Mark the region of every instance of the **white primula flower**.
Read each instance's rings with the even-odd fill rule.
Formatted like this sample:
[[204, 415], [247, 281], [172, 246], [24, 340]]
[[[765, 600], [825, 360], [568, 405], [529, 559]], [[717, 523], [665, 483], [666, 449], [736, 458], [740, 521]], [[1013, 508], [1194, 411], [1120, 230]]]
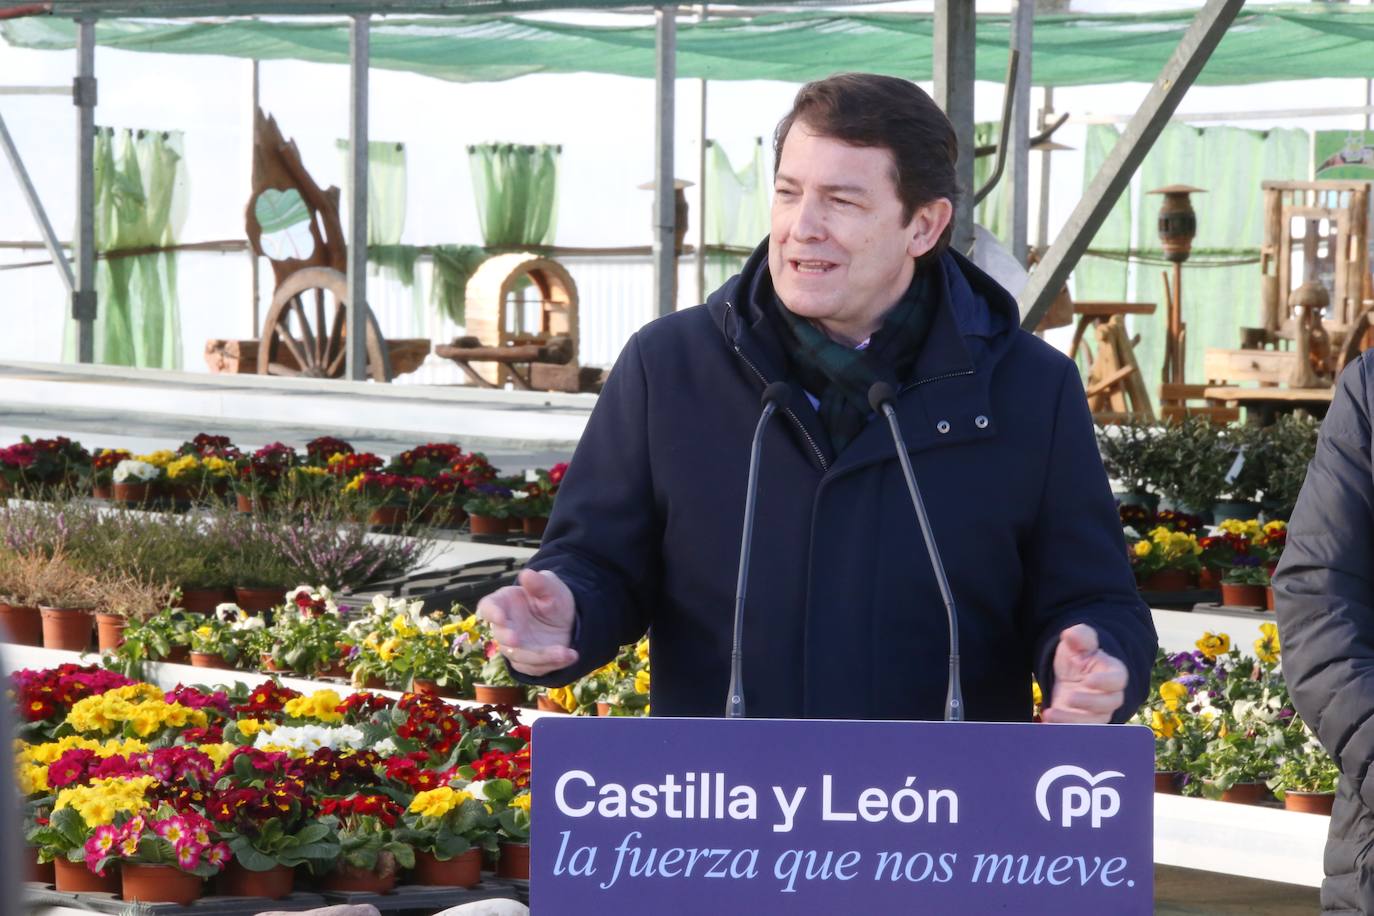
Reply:
[[220, 621], [224, 623], [233, 623], [240, 619], [243, 613], [236, 603], [232, 602], [227, 602], [217, 605], [214, 612], [214, 616]]
[[263, 629], [267, 626], [264, 618], [255, 616], [250, 616], [236, 622], [231, 625], [231, 629], [237, 631], [251, 631]]
[[477, 798], [486, 799], [485, 793], [486, 781], [472, 781], [461, 788], [467, 791]]
[[344, 749], [362, 749], [365, 739], [361, 730], [353, 726], [330, 727], [315, 725], [305, 725], [296, 727], [282, 726], [270, 733], [260, 732], [255, 739], [254, 747], [281, 746], [299, 749], [311, 753], [325, 747], [335, 750]]
[[126, 459], [119, 462], [114, 469], [112, 478], [115, 483], [136, 483], [145, 482], [155, 479], [159, 476], [159, 469], [152, 464], [134, 459]]
[[371, 746], [371, 750], [384, 757], [393, 756], [398, 753], [398, 749], [391, 738], [386, 738]]
[[513, 490], [510, 497], [514, 500], [519, 500], [527, 498], [530, 495], [524, 490]]

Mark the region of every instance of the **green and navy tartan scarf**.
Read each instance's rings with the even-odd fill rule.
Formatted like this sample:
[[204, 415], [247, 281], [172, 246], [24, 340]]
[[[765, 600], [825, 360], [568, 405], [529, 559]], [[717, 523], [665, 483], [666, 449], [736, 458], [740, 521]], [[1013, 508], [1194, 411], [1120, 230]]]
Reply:
[[906, 293], [886, 315], [866, 348], [856, 349], [833, 340], [809, 320], [791, 313], [773, 293], [772, 308], [766, 308], [778, 329], [789, 362], [791, 376], [819, 400], [818, 414], [835, 456], [842, 452], [865, 426], [872, 411], [867, 400], [870, 387], [877, 381], [885, 381], [897, 390], [909, 374], [932, 325], [944, 291], [939, 270], [932, 264], [918, 268]]

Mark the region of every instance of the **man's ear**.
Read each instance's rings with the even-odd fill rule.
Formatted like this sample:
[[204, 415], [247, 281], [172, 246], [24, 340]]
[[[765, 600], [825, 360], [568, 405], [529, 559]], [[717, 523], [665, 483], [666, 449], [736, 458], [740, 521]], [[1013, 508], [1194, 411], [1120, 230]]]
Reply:
[[911, 221], [906, 228], [908, 235], [908, 254], [914, 258], [920, 257], [935, 247], [940, 237], [952, 220], [953, 213], [951, 200], [941, 197], [919, 207], [914, 213]]

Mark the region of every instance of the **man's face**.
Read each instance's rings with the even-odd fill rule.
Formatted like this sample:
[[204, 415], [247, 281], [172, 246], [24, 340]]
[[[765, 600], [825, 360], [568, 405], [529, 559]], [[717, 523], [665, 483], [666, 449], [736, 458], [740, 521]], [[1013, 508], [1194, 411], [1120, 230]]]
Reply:
[[881, 316], [905, 293], [914, 272], [914, 258], [931, 248], [943, 227], [943, 221], [930, 239], [926, 207], [905, 221], [895, 182], [895, 159], [886, 148], [853, 146], [812, 132], [804, 122], [792, 124], [783, 146], [775, 182], [769, 246], [769, 266], [777, 296], [792, 313], [820, 322], [831, 335], [853, 344], [865, 339], [880, 324]]

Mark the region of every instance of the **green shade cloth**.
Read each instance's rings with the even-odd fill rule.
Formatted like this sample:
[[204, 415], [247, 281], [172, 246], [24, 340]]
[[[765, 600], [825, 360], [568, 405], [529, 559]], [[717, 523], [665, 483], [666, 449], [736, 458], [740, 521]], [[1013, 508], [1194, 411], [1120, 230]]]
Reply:
[[[878, 72], [920, 80], [932, 79], [934, 20], [931, 14], [800, 12], [678, 23], [676, 67], [680, 79], [805, 81], [848, 70]], [[507, 17], [375, 19], [370, 30], [371, 67], [415, 72], [455, 81], [502, 80], [533, 73], [594, 72], [652, 78], [654, 73], [654, 28], [589, 26]], [[1196, 81], [1204, 86], [1313, 78], [1374, 77], [1374, 8], [1325, 4], [1250, 6], [1238, 15]], [[1154, 81], [1194, 17], [1193, 9], [1131, 15], [1073, 14], [1039, 16], [1035, 21], [1032, 73], [1035, 85], [1062, 86]], [[129, 19], [97, 22], [97, 43], [128, 50], [341, 63], [349, 61], [349, 26], [345, 20], [287, 21], [236, 20], [213, 23], [182, 20]], [[66, 50], [75, 47], [75, 23], [55, 17], [33, 17], [0, 23], [0, 33], [12, 46]], [[1003, 83], [1011, 25], [1006, 15], [977, 17], [976, 78]]]
[[[108, 128], [98, 128], [95, 140], [95, 250], [102, 252], [174, 245], [184, 209], [184, 169], [181, 134], [122, 130], [117, 134]], [[182, 351], [177, 292], [177, 259], [175, 253], [165, 252], [99, 260], [96, 267], [97, 315], [94, 326], [94, 363], [170, 369], [182, 368]], [[75, 363], [77, 322], [68, 318], [64, 331], [63, 359]]]
[[[757, 137], [746, 163], [736, 170], [720, 143], [707, 139], [705, 179], [705, 242], [707, 246], [728, 246], [752, 249], [769, 233], [771, 190], [763, 140]], [[743, 266], [747, 256], [709, 251], [706, 256], [706, 292], [717, 289]]]
[[[1165, 128], [1133, 180], [1133, 192], [1146, 191], [1177, 183], [1203, 188], [1208, 192], [1191, 195], [1198, 228], [1191, 255], [1182, 270], [1183, 320], [1186, 326], [1185, 379], [1191, 383], [1204, 383], [1203, 355], [1208, 347], [1234, 348], [1240, 346], [1240, 328], [1262, 325], [1259, 256], [1263, 233], [1262, 180], [1304, 180], [1309, 173], [1310, 141], [1307, 131], [1292, 129], [1258, 131], [1229, 127], [1198, 128], [1174, 122]], [[1172, 274], [1172, 266], [1164, 261], [1157, 226], [1161, 195], [1144, 194], [1134, 215], [1120, 203], [1091, 247], [1098, 255], [1086, 257], [1075, 272], [1074, 296], [1078, 300], [1124, 300], [1128, 282], [1126, 255], [1146, 260], [1135, 265], [1134, 301], [1156, 303], [1158, 312], [1151, 316], [1131, 316], [1130, 329], [1142, 337], [1135, 350], [1147, 387], [1157, 395], [1163, 360], [1166, 309], [1162, 273]], [[1085, 155], [1085, 189], [1114, 141], [1115, 130], [1090, 130]], [[1129, 226], [1134, 218], [1135, 248], [1129, 248]]]
[[482, 247], [467, 245], [441, 245], [432, 247], [433, 269], [431, 300], [441, 313], [457, 324], [465, 325], [466, 283], [488, 255]]
[[[407, 164], [404, 144], [384, 141], [368, 141], [368, 246], [394, 246], [399, 244], [403, 234], [406, 216], [407, 188]], [[343, 157], [344, 191], [342, 200], [346, 204], [351, 198], [352, 172], [349, 161], [350, 142], [346, 139], [338, 139], [336, 145]]]
[[487, 246], [552, 245], [556, 232], [557, 168], [561, 147], [551, 145], [535, 146], [491, 143], [467, 147], [480, 227]]

